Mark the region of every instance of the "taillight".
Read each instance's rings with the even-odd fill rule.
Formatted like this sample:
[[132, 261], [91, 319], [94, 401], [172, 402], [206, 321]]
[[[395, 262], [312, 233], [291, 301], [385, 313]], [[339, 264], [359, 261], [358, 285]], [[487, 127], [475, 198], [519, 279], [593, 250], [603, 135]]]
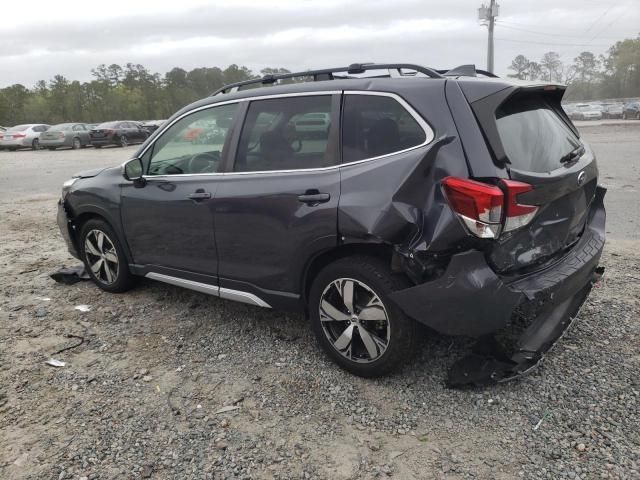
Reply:
[[529, 205], [524, 205], [517, 202], [517, 195], [532, 190], [532, 186], [525, 183], [508, 180], [499, 180], [500, 186], [479, 182], [474, 180], [451, 177], [446, 177], [442, 182], [448, 201], [454, 211], [473, 235], [482, 238], [498, 238], [502, 232], [512, 231], [528, 224], [536, 214], [538, 207]]
[[26, 134], [13, 134], [13, 138], [15, 139], [16, 138], [22, 138], [26, 137]]
[[531, 205], [520, 204], [517, 200], [517, 195], [534, 190], [532, 186], [526, 183], [504, 179], [500, 181], [504, 185], [506, 194], [505, 209], [505, 218], [503, 231], [508, 232], [529, 224], [537, 212], [539, 207]]
[[447, 177], [442, 181], [447, 197], [452, 208], [474, 236], [482, 238], [496, 238], [500, 235], [502, 215], [502, 206], [504, 202], [504, 194], [499, 187], [472, 180], [453, 177]]

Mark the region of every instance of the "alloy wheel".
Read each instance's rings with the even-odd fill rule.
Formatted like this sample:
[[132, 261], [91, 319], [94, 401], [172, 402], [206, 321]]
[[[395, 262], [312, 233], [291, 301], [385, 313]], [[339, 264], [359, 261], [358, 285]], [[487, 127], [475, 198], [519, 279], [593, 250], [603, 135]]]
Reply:
[[109, 285], [115, 282], [118, 276], [119, 268], [119, 263], [117, 253], [114, 245], [110, 238], [101, 230], [93, 229], [86, 235], [84, 244], [87, 263], [96, 279], [105, 284]]
[[326, 287], [320, 299], [319, 311], [322, 328], [326, 337], [336, 351], [349, 360], [358, 363], [370, 363], [379, 359], [386, 351], [389, 344], [391, 329], [388, 315], [383, 303], [377, 294], [363, 282], [348, 278], [339, 278]]

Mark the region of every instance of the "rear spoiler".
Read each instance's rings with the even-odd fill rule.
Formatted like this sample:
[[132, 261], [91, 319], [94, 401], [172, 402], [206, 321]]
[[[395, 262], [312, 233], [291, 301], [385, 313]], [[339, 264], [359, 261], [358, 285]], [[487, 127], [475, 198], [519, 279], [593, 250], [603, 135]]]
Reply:
[[496, 92], [469, 103], [491, 151], [495, 162], [502, 167], [509, 163], [497, 129], [496, 112], [501, 105], [515, 97], [536, 94], [541, 94], [550, 100], [556, 112], [573, 132], [579, 137], [579, 133], [561, 106], [561, 102], [567, 87], [563, 85], [543, 84], [545, 85], [515, 86], [508, 86]]

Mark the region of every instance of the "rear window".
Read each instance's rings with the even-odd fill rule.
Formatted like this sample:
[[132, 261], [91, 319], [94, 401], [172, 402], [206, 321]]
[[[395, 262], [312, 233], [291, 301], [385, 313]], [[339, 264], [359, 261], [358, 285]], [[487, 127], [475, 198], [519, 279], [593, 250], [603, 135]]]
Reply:
[[552, 104], [541, 95], [532, 95], [527, 97], [515, 97], [504, 104], [496, 111], [497, 127], [506, 155], [513, 167], [518, 170], [540, 173], [554, 170], [562, 166], [560, 159], [581, 145], [577, 136], [561, 118]]
[[30, 126], [31, 125], [17, 125], [19, 126], [15, 126], [8, 129], [7, 132], [18, 132], [27, 130]]
[[71, 130], [73, 124], [58, 124], [58, 125], [51, 126], [49, 130], [54, 131], [64, 131]]

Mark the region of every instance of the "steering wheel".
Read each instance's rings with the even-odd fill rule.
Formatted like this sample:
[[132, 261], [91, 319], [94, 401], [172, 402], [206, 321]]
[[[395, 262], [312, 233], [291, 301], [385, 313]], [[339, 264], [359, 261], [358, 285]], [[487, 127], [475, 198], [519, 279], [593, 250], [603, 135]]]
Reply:
[[189, 173], [214, 173], [217, 169], [217, 165], [220, 160], [220, 152], [205, 152], [198, 154], [194, 155], [188, 162], [188, 169], [187, 169]]

